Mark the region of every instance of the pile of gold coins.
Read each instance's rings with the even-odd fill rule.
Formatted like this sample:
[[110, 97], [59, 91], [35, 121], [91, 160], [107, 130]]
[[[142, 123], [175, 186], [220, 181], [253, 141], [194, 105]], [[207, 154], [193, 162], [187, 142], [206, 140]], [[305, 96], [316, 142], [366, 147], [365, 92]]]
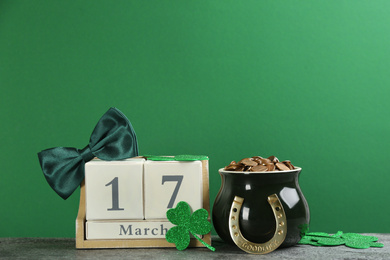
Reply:
[[239, 161], [240, 162], [233, 161], [227, 166], [223, 170], [230, 171], [244, 171], [257, 172], [278, 171], [286, 171], [296, 169], [289, 160], [287, 160], [280, 162], [278, 158], [274, 156], [271, 156], [267, 158], [264, 158], [260, 156], [254, 156], [250, 158], [245, 158]]

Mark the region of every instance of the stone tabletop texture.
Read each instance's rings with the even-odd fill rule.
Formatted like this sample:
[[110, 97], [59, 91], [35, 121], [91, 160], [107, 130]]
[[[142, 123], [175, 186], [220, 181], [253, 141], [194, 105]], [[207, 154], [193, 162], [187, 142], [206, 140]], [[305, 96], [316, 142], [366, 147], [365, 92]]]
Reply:
[[225, 260], [232, 259], [236, 260], [239, 259], [342, 259], [346, 260], [353, 259], [390, 259], [390, 234], [363, 234], [378, 237], [380, 242], [384, 244], [384, 248], [355, 249], [344, 246], [324, 247], [318, 247], [307, 245], [298, 245], [288, 248], [280, 249], [265, 255], [253, 255], [245, 253], [236, 247], [225, 243], [219, 237], [213, 237], [212, 244], [216, 249], [215, 253], [205, 248], [189, 248], [183, 251], [179, 251], [174, 248], [144, 249], [75, 249], [75, 238], [0, 238], [0, 259], [167, 259], [171, 260], [180, 259], [221, 259]]

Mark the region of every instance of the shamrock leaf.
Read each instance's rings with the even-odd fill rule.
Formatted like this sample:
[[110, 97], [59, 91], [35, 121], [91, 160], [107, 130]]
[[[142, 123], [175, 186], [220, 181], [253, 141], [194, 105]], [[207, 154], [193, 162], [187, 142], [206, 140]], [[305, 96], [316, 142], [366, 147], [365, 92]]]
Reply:
[[211, 228], [211, 226], [210, 221], [209, 223], [207, 219], [208, 217], [208, 211], [202, 208], [195, 211], [191, 217], [190, 220], [189, 224], [189, 228], [190, 232], [195, 234], [204, 235], [210, 232]]
[[322, 232], [314, 232], [306, 234], [310, 237], [310, 235], [317, 245], [322, 246], [335, 246], [345, 244], [345, 240], [341, 238], [341, 236], [343, 233], [342, 231], [338, 231], [336, 234], [332, 235]]
[[358, 240], [370, 242], [374, 242], [378, 240], [378, 238], [373, 236], [365, 236], [360, 234], [354, 233], [344, 233], [342, 236], [342, 238], [349, 240]]
[[366, 236], [355, 233], [343, 233], [342, 231], [338, 231], [336, 234], [332, 235], [326, 233], [318, 232], [306, 233], [299, 242], [299, 244], [306, 244], [318, 246], [333, 246], [345, 244], [347, 247], [363, 249], [371, 247], [383, 247], [383, 244], [375, 242], [379, 239], [373, 236]]
[[306, 233], [307, 236], [320, 237], [330, 237], [332, 236], [327, 233], [321, 232], [309, 232], [311, 233]]
[[343, 233], [342, 231], [338, 231], [337, 233], [331, 236], [332, 237], [340, 237], [344, 234]]
[[380, 247], [380, 248], [385, 246], [381, 243], [375, 242], [369, 242], [368, 245], [369, 243], [370, 247]]
[[298, 243], [299, 244], [307, 244], [316, 246], [320, 246], [322, 245], [317, 242], [311, 239], [312, 238], [308, 236], [304, 236]]
[[199, 238], [197, 235], [203, 235], [209, 233], [211, 229], [211, 224], [207, 221], [208, 216], [208, 212], [204, 209], [200, 209], [196, 211], [191, 215], [191, 210], [189, 205], [186, 202], [182, 201], [177, 204], [176, 208], [169, 209], [166, 214], [169, 221], [177, 226], [172, 227], [166, 234], [166, 240], [171, 243], [175, 243], [177, 250], [183, 250], [187, 248], [190, 242], [190, 233], [198, 240], [204, 245], [210, 249], [210, 250], [215, 251], [215, 248], [209, 245]]
[[191, 161], [204, 160], [208, 160], [208, 157], [204, 155], [185, 155], [167, 156], [162, 156], [148, 155], [144, 155], [142, 156], [148, 159], [146, 160], [159, 161]]
[[144, 156], [147, 160], [158, 161], [174, 161], [174, 157], [170, 156], [164, 156], [148, 155], [143, 155], [143, 158]]
[[175, 243], [177, 249], [179, 250], [183, 250], [187, 248], [190, 242], [190, 235], [185, 226], [175, 226], [168, 230], [168, 231], [166, 235], [166, 240], [170, 243]]
[[370, 247], [370, 243], [363, 242], [354, 240], [350, 240], [345, 243], [346, 246], [353, 248], [362, 249], [366, 249]]
[[365, 249], [371, 247], [383, 247], [383, 244], [379, 243], [375, 243], [378, 239], [377, 237], [371, 236], [366, 236], [354, 233], [346, 233], [341, 236], [346, 240], [346, 241], [345, 245], [352, 248]]
[[204, 160], [208, 160], [208, 157], [204, 155], [178, 155], [174, 157], [176, 159], [174, 160], [181, 161], [187, 161]]
[[321, 237], [323, 238], [319, 238], [317, 241], [319, 244], [329, 246], [333, 246], [345, 244], [345, 240], [344, 240], [340, 238], [335, 238], [331, 237], [329, 238]]
[[191, 215], [191, 210], [188, 204], [184, 202], [179, 202], [176, 207], [177, 208], [171, 209], [169, 209], [166, 214], [169, 221], [173, 224], [177, 225], [181, 225], [185, 226], [190, 219]]

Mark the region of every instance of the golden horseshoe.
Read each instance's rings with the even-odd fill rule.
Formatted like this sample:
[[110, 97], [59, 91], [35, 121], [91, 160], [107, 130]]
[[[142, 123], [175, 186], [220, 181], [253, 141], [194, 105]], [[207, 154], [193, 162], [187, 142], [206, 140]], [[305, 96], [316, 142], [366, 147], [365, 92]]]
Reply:
[[285, 239], [287, 232], [287, 225], [286, 216], [282, 205], [277, 195], [273, 193], [273, 195], [268, 196], [268, 201], [273, 211], [275, 217], [276, 223], [276, 229], [273, 237], [268, 241], [264, 243], [255, 243], [251, 242], [244, 238], [240, 230], [239, 221], [239, 216], [240, 212], [244, 199], [240, 197], [236, 196], [235, 197], [231, 207], [229, 218], [229, 229], [231, 237], [236, 245], [242, 250], [249, 253], [256, 254], [264, 254], [269, 253], [273, 251], [279, 247]]

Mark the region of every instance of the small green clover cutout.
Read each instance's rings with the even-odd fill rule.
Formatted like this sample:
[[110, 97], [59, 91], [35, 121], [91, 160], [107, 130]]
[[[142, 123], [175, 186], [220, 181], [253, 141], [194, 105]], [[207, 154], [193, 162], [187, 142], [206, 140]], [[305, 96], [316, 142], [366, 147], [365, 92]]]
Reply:
[[317, 246], [331, 246], [342, 245], [344, 244], [349, 247], [354, 248], [361, 249], [365, 249], [371, 247], [383, 247], [383, 243], [377, 243], [378, 238], [373, 236], [365, 236], [360, 234], [354, 233], [343, 233], [342, 231], [338, 231], [335, 235], [331, 235], [327, 233], [320, 232], [316, 232], [306, 233], [299, 242], [299, 244], [307, 244]]
[[183, 250], [187, 248], [190, 242], [190, 234], [191, 234], [204, 245], [211, 250], [215, 252], [215, 248], [209, 245], [199, 238], [197, 235], [205, 235], [211, 231], [211, 223], [207, 220], [208, 216], [207, 210], [203, 209], [197, 209], [191, 216], [191, 209], [187, 202], [182, 201], [177, 204], [176, 208], [169, 209], [166, 214], [169, 221], [176, 226], [172, 227], [166, 234], [166, 240], [170, 243], [175, 243], [177, 250]]
[[207, 156], [203, 155], [183, 155], [169, 156], [165, 156], [147, 155], [142, 156], [148, 159], [146, 160], [159, 161], [192, 161], [203, 160], [207, 160], [209, 159]]

